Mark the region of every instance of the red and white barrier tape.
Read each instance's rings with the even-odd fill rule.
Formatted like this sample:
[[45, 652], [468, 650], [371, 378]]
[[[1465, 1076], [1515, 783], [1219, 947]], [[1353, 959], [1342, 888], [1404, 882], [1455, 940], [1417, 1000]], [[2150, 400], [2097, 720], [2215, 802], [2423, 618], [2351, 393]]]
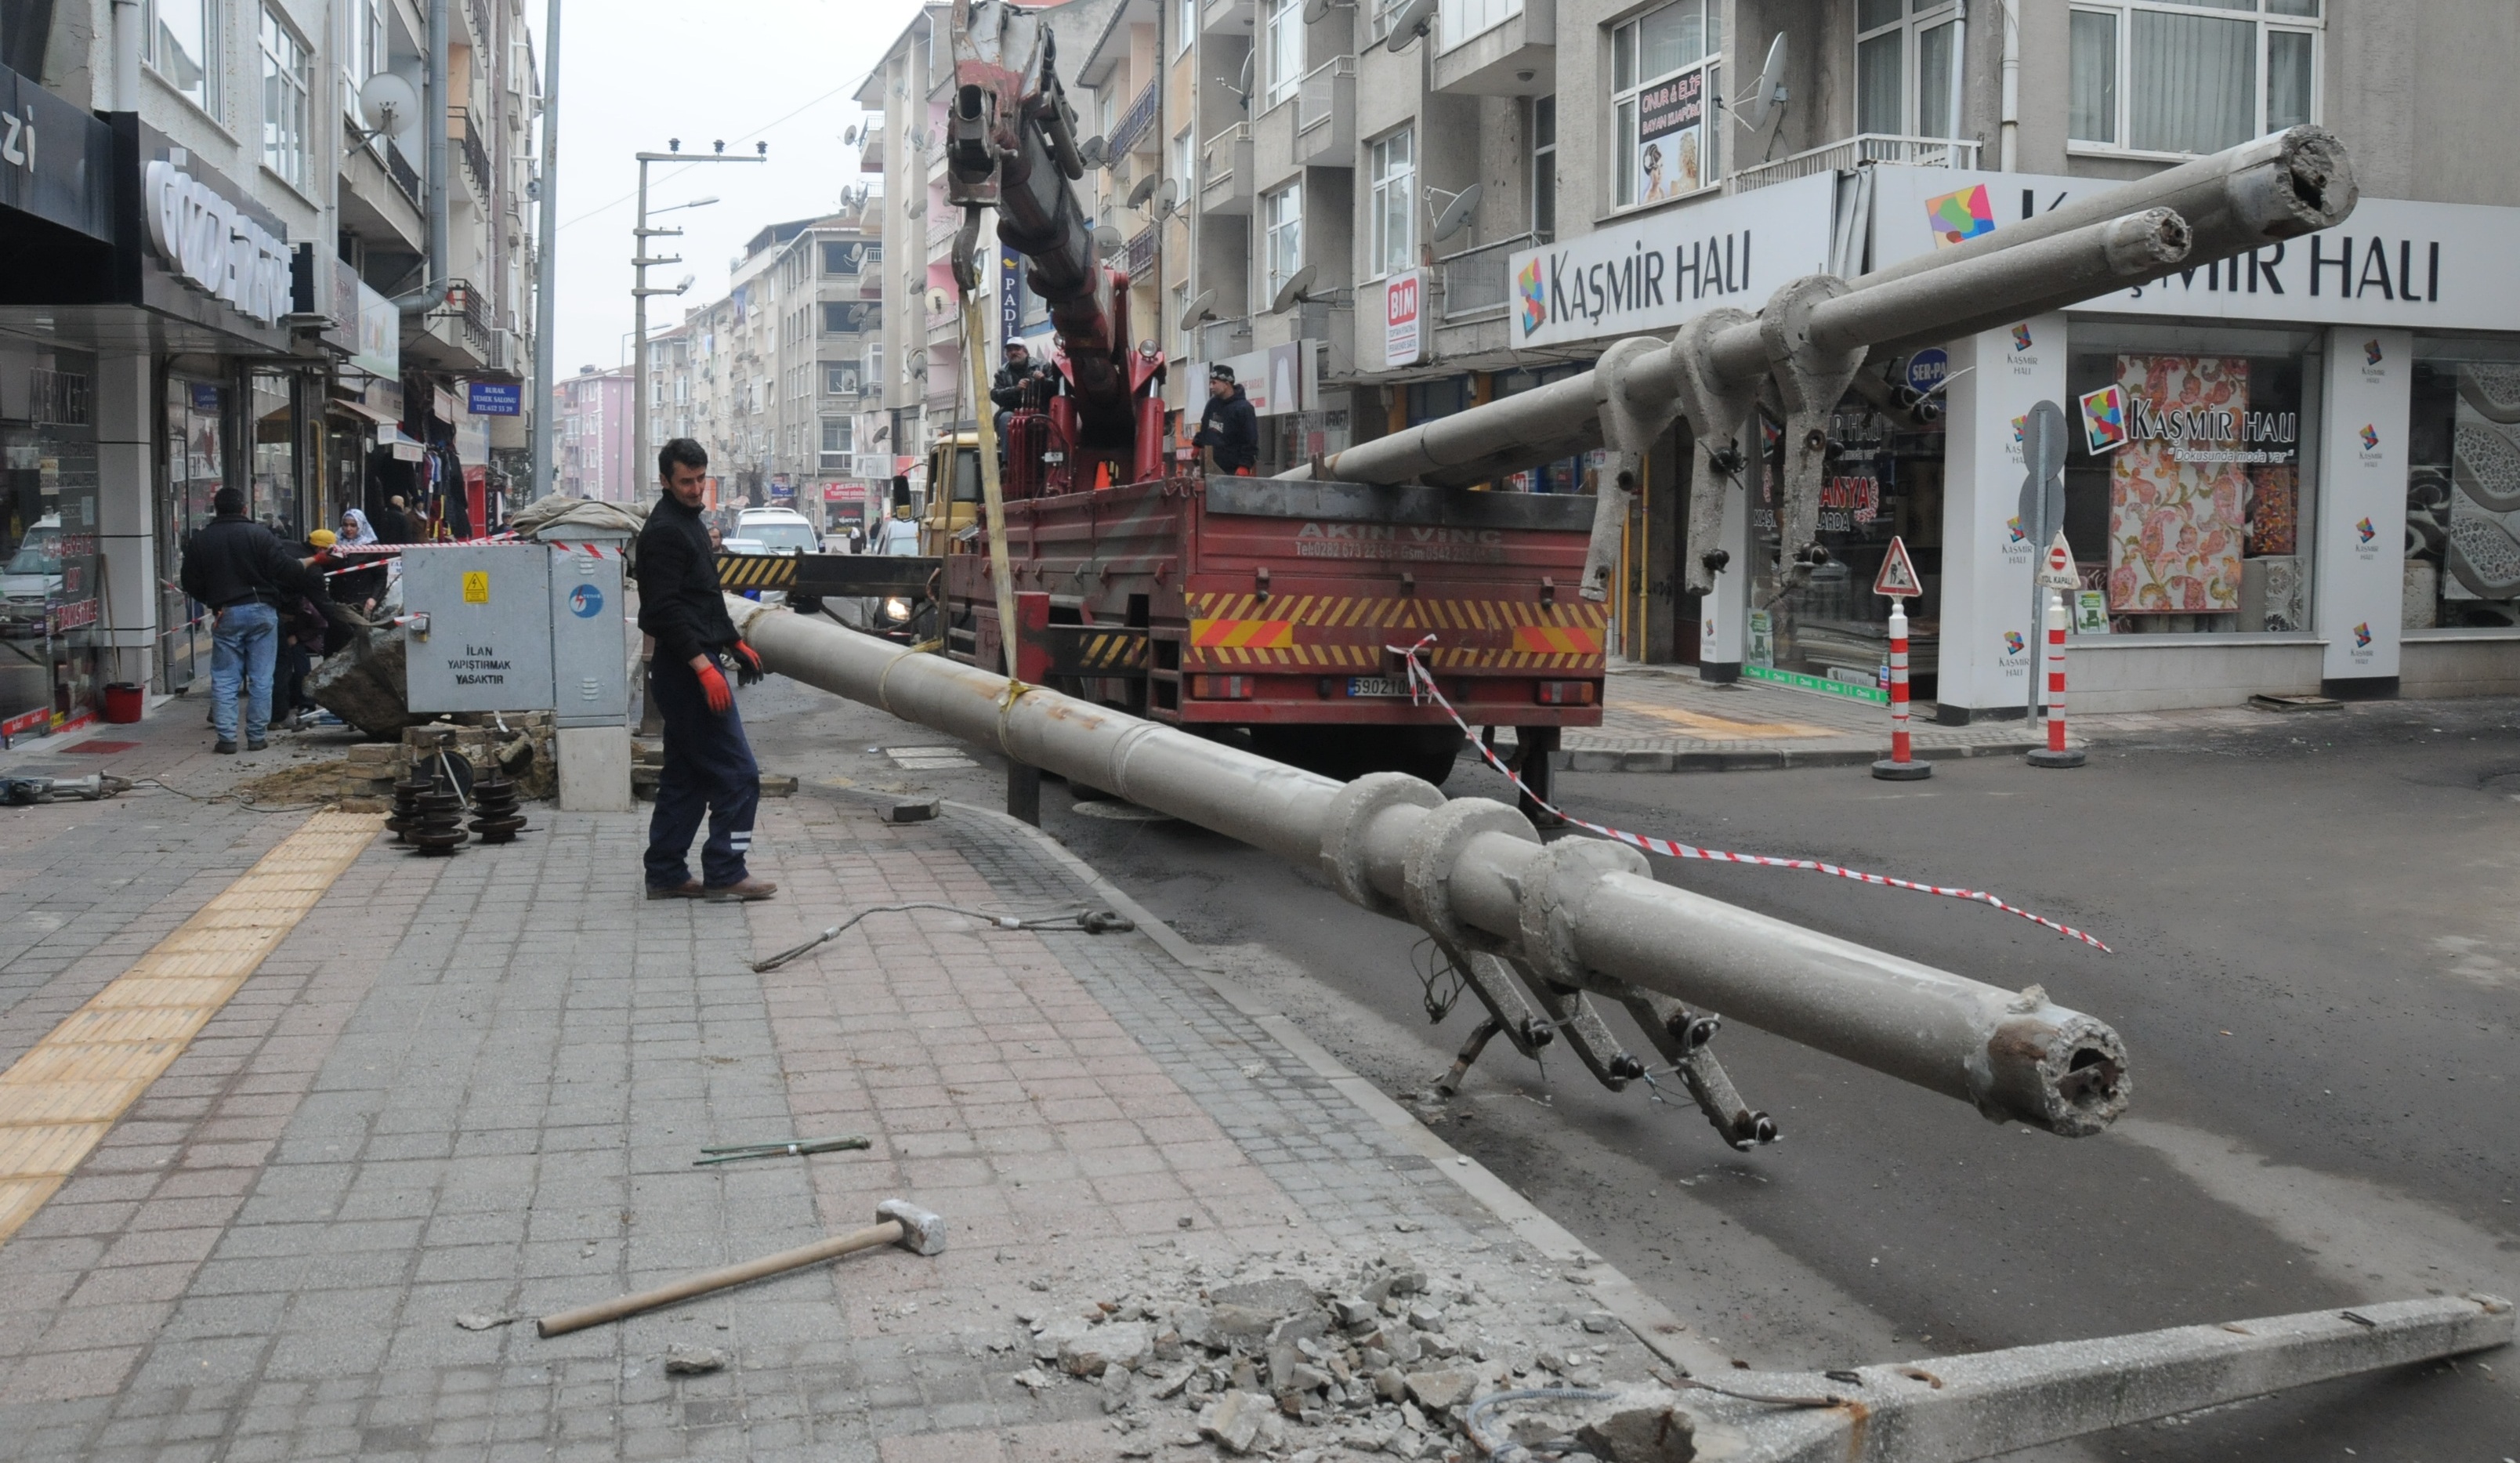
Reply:
[[1405, 658], [1414, 705], [1430, 698], [1477, 747], [1483, 759], [1540, 808], [1575, 827], [1666, 857], [1815, 872], [1862, 883], [1978, 902], [2036, 923], [2106, 953], [2111, 947], [2085, 932], [2013, 905], [1989, 892], [1853, 870], [1821, 860], [1735, 852], [1705, 848], [1670, 840], [1623, 831], [1577, 818], [1538, 797], [1478, 736], [1437, 687], [1432, 673], [1420, 663], [1420, 653], [1438, 637], [1429, 634], [1413, 646], [1385, 648]]

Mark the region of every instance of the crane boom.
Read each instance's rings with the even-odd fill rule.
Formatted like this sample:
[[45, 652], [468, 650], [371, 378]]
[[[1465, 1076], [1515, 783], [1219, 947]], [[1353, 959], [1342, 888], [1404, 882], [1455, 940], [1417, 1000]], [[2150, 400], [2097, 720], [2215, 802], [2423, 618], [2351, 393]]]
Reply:
[[1140, 477], [1147, 384], [1160, 372], [1161, 356], [1130, 348], [1126, 304], [1128, 276], [1099, 262], [1091, 224], [1071, 185], [1084, 171], [1074, 139], [1074, 117], [1058, 75], [1056, 36], [1045, 16], [994, 0], [957, 0], [951, 19], [956, 89], [947, 121], [948, 200], [966, 212], [952, 254], [957, 283], [967, 293], [978, 287], [977, 244], [982, 211], [995, 207], [999, 241], [1026, 260], [1025, 283], [1045, 302], [1058, 337], [1054, 354], [1073, 404], [1072, 447], [1099, 455]]

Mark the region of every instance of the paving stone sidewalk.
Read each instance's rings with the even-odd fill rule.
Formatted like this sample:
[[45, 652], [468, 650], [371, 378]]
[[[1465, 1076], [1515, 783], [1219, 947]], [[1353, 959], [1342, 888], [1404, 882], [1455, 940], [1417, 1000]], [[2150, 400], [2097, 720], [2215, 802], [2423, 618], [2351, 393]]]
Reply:
[[[1283, 1028], [1242, 1007], [1150, 934], [1016, 933], [938, 910], [874, 916], [809, 958], [758, 976], [745, 963], [870, 904], [926, 900], [1019, 912], [1102, 906], [1106, 898], [1055, 847], [975, 811], [895, 828], [853, 801], [810, 797], [766, 805], [756, 863], [787, 892], [757, 907], [645, 901], [637, 885], [644, 817], [533, 812], [523, 841], [433, 861], [372, 846], [44, 1208], [0, 1249], [0, 1458], [623, 1458], [709, 1456], [988, 1460], [1195, 1455], [1199, 1377], [1179, 1397], [1060, 1379], [1033, 1334], [1101, 1302], [1151, 1310], [1229, 1283], [1333, 1276], [1384, 1257], [1427, 1265], [1440, 1303], [1498, 1328], [1454, 1342], [1489, 1375], [1642, 1376], [1654, 1357], [1603, 1308], [1633, 1289], [1507, 1201], [1474, 1199], [1439, 1143], [1391, 1121]], [[0, 825], [0, 880], [13, 880], [0, 1057], [14, 1058], [299, 821], [164, 799], [21, 811]], [[947, 1214], [954, 1246], [936, 1259], [884, 1251], [549, 1341], [525, 1319], [865, 1224], [890, 1196]], [[1312, 1431], [1326, 1459], [1365, 1446], [1434, 1456], [1442, 1416], [1377, 1397]], [[700, 1146], [847, 1131], [869, 1136], [867, 1151], [695, 1168]], [[662, 1367], [675, 1345], [723, 1349], [731, 1365], [688, 1377]]]
[[[1887, 755], [1889, 720], [1886, 707], [1746, 680], [1717, 686], [1700, 681], [1692, 667], [1622, 663], [1610, 667], [1600, 727], [1568, 730], [1561, 739], [1560, 764], [1577, 771], [1684, 772], [1862, 764]], [[2211, 709], [2074, 717], [2070, 745], [2081, 746], [2167, 734], [2201, 735], [2271, 727], [2282, 717], [2247, 708]], [[1912, 746], [1921, 760], [2018, 754], [2046, 744], [2044, 724], [2013, 720], [1949, 726], [1936, 723], [1931, 704], [1918, 703], [1912, 720]]]

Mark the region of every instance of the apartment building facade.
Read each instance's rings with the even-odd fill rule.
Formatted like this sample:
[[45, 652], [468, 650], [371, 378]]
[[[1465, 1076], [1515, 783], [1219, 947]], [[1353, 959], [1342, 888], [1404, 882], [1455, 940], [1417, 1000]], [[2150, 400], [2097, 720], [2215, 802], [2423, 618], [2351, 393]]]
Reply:
[[652, 340], [647, 396], [652, 441], [690, 435], [709, 450], [717, 504], [792, 507], [825, 526], [856, 521], [880, 494], [868, 487], [891, 463], [871, 475], [858, 470], [858, 420], [880, 400], [869, 362], [880, 358], [885, 322], [880, 281], [884, 263], [881, 201], [861, 186], [832, 214], [767, 225], [732, 264], [729, 295], [688, 311], [682, 324]]
[[[0, 14], [0, 84], [10, 115], [43, 139], [0, 171], [0, 248], [13, 261], [0, 285], [0, 527], [10, 559], [40, 570], [12, 598], [0, 663], [0, 736], [66, 727], [92, 715], [105, 682], [176, 690], [208, 667], [204, 613], [176, 590], [181, 546], [224, 485], [243, 489], [251, 513], [292, 537], [396, 494], [444, 531], [472, 531], [498, 511], [497, 451], [523, 446], [517, 367], [524, 358], [530, 250], [522, 210], [526, 142], [539, 95], [520, 0], [56, 0]], [[430, 64], [431, 8], [445, 34], [443, 86]], [[442, 118], [443, 153], [425, 141]]]
[[554, 388], [552, 405], [555, 434], [555, 490], [564, 495], [625, 504], [637, 501], [649, 491], [651, 476], [640, 472], [632, 459], [638, 393], [629, 368], [600, 369], [588, 364]]
[[[1928, 580], [1915, 616], [1919, 679], [1952, 720], [2023, 713], [2031, 702], [2033, 550], [2012, 519], [2021, 470], [2014, 421], [2044, 399], [2075, 419], [2064, 526], [2079, 574], [2077, 698], [2098, 709], [2238, 703], [2254, 693], [2366, 695], [2520, 687], [2520, 524], [2459, 485], [2483, 472], [2520, 348], [2520, 297], [2492, 261], [2520, 243], [2520, 164], [2490, 145], [2520, 37], [2489, 0], [2371, 8], [2312, 0], [1438, 0], [1421, 32], [1392, 33], [1409, 9], [1391, 0], [1118, 0], [1062, 67], [1110, 160], [1087, 175], [1088, 206], [1132, 275], [1132, 308], [1176, 358], [1170, 397], [1194, 414], [1205, 362], [1231, 362], [1264, 416], [1264, 471], [1580, 371], [1616, 338], [1668, 331], [1717, 303], [1756, 307], [1779, 283], [1820, 270], [1853, 276], [2191, 157], [2307, 122], [2335, 131], [2355, 158], [2363, 203], [2344, 227], [2258, 257], [1871, 366], [1831, 423], [1840, 462], [1822, 517], [1838, 569], [1795, 589], [1774, 578], [1775, 469], [1757, 476], [1733, 526], [1732, 572], [1704, 599], [1680, 588], [1686, 438], [1657, 450], [1631, 530], [1617, 620], [1624, 654], [1868, 699], [1880, 695], [1887, 603], [1866, 592], [1894, 533]], [[1573, 285], [1588, 269], [1654, 255], [1688, 297], [1634, 311]], [[2208, 425], [2235, 437], [2193, 451], [2164, 425], [2190, 390], [2250, 403]], [[1490, 484], [1497, 490], [1587, 491], [1591, 463], [1573, 458]], [[2113, 391], [2134, 425], [2115, 439], [2085, 411]], [[888, 177], [934, 170], [892, 137]], [[869, 86], [897, 134], [913, 98]], [[913, 35], [888, 64], [913, 70], [924, 52]]]

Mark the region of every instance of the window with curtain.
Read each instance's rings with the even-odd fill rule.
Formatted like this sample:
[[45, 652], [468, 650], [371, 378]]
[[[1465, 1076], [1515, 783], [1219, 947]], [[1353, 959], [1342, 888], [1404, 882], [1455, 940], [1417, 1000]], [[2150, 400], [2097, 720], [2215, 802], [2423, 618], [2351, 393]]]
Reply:
[[1691, 194], [1719, 178], [1721, 131], [1708, 123], [1722, 47], [1720, 0], [1679, 0], [1618, 26], [1612, 33], [1615, 197], [1618, 206], [1639, 206]]
[[1857, 132], [1940, 138], [1954, 136], [1952, 95], [1956, 7], [1951, 0], [1856, 0]]
[[221, 32], [221, 0], [144, 0], [145, 60], [171, 87], [216, 117], [221, 113], [217, 42]]
[[2318, 45], [2323, 23], [2321, 0], [2083, 0], [2072, 9], [2069, 68], [2069, 137], [2075, 146], [2180, 156], [2214, 153], [2272, 131], [2317, 120]]
[[1405, 127], [1370, 145], [1370, 204], [1371, 235], [1368, 278], [1380, 278], [1415, 264], [1415, 211], [1414, 128]]
[[309, 131], [309, 54], [305, 45], [276, 11], [266, 7], [261, 18], [260, 38], [263, 97], [263, 160], [266, 167], [299, 189], [310, 187]]
[[1288, 280], [1302, 267], [1302, 189], [1300, 181], [1265, 196], [1261, 202], [1264, 232], [1264, 295], [1272, 301]]
[[1264, 107], [1274, 107], [1294, 94], [1304, 72], [1305, 45], [1303, 0], [1262, 0], [1266, 12], [1263, 27], [1260, 82]]

